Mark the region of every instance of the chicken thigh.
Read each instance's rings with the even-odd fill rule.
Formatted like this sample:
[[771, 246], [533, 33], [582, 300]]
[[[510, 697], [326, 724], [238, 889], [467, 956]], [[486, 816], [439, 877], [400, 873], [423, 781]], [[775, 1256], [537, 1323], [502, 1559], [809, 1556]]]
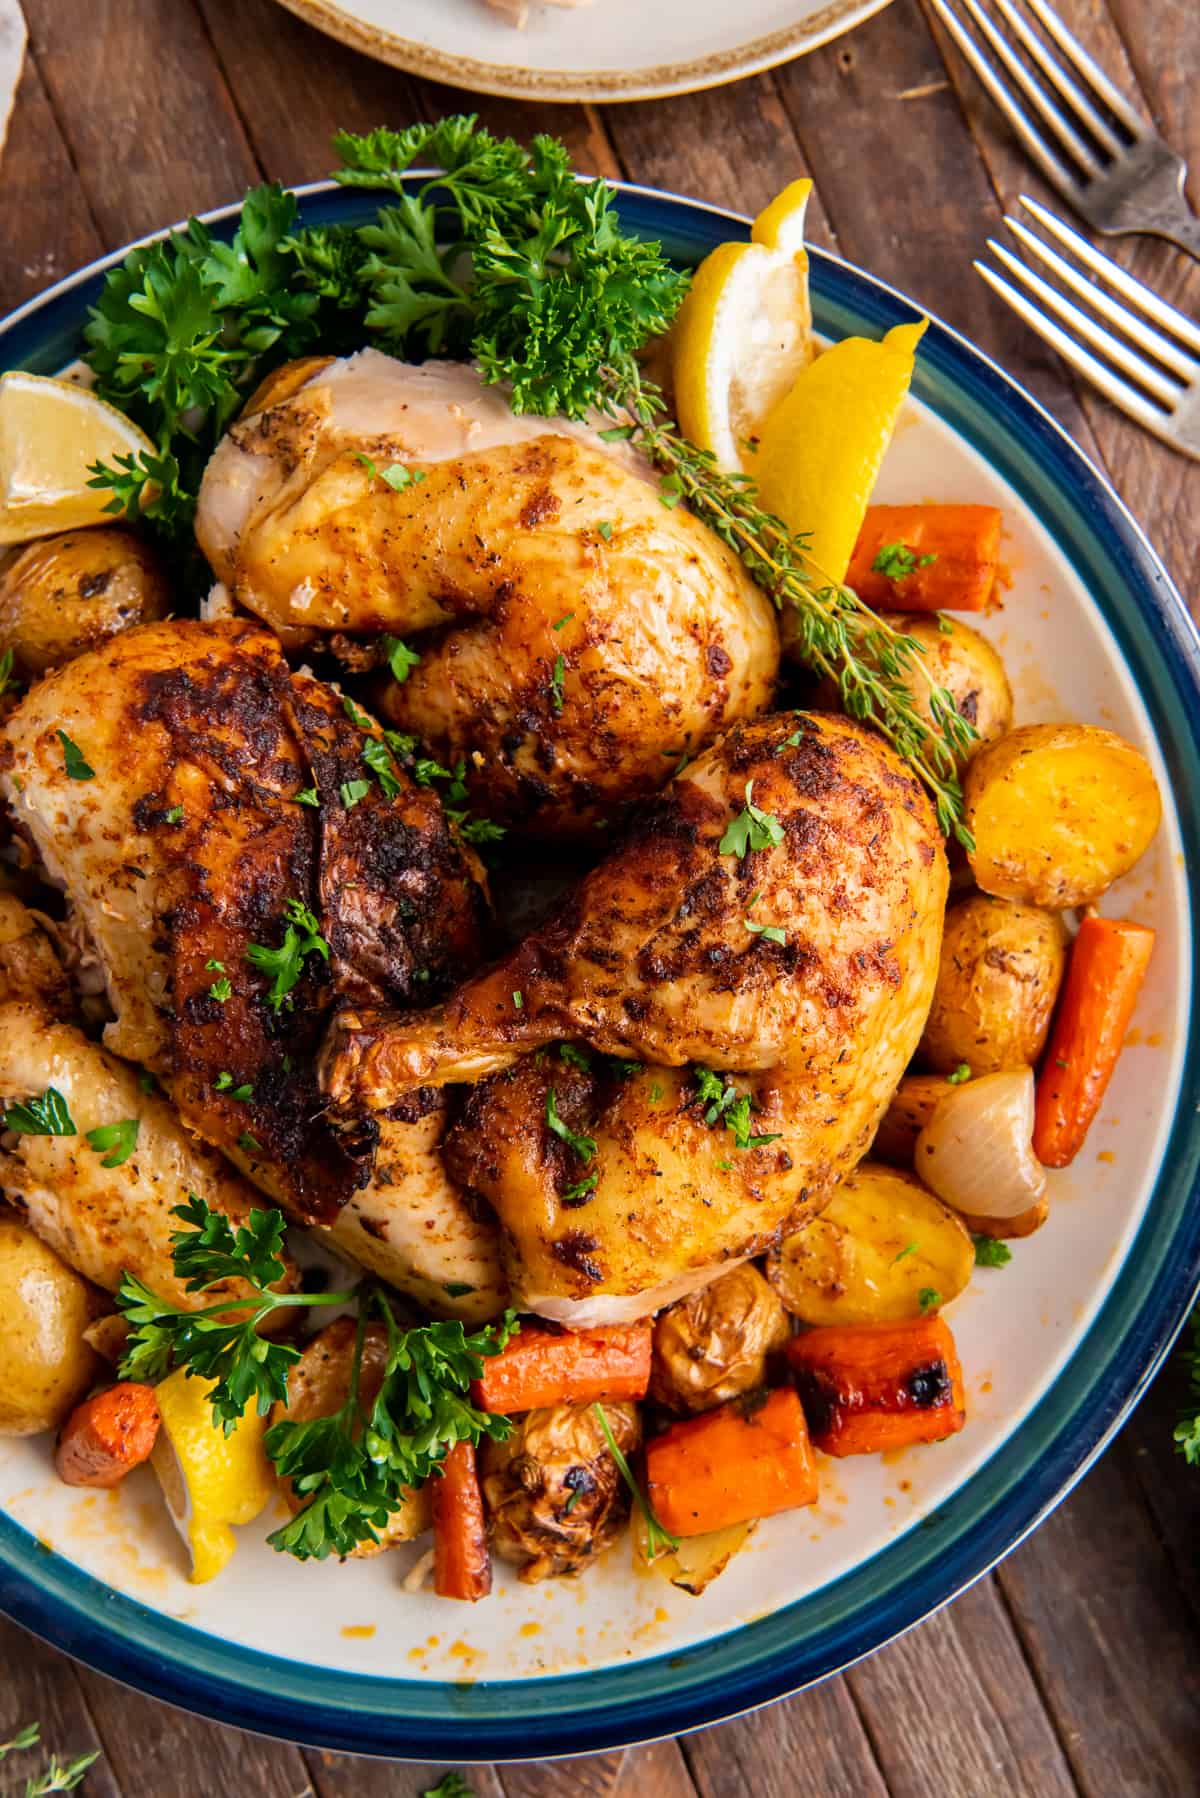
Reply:
[[833, 715], [785, 713], [738, 727], [686, 769], [541, 930], [434, 1010], [405, 1017], [345, 1008], [325, 1050], [326, 1090], [349, 1115], [386, 1110], [423, 1085], [482, 1081], [446, 1141], [450, 1171], [493, 1203], [503, 1223], [509, 1276], [520, 1304], [577, 1327], [649, 1314], [819, 1210], [838, 1179], [858, 1162], [921, 1034], [936, 972], [947, 883], [946, 859], [929, 802], [917, 781], [878, 736]]
[[205, 473], [197, 517], [198, 541], [235, 601], [297, 643], [318, 633], [372, 639], [386, 632], [409, 639], [421, 658], [402, 681], [381, 679], [380, 706], [392, 723], [418, 736], [445, 765], [462, 762], [473, 802], [492, 816], [545, 835], [586, 834], [660, 788], [679, 759], [768, 704], [778, 667], [778, 635], [771, 605], [727, 548], [686, 511], [666, 505], [654, 473], [622, 444], [605, 444], [590, 426], [513, 415], [501, 389], [485, 386], [471, 368], [437, 362], [414, 369], [368, 349], [344, 361], [281, 372], [220, 444]]

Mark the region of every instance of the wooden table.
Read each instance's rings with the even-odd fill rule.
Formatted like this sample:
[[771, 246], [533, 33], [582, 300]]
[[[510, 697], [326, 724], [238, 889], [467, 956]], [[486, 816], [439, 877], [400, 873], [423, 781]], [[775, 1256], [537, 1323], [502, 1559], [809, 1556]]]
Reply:
[[[548, 129], [566, 137], [579, 165], [751, 212], [801, 172], [816, 178], [811, 235], [925, 303], [1029, 385], [1111, 477], [1190, 597], [1200, 536], [1200, 474], [1069, 380], [1060, 364], [995, 301], [969, 265], [1015, 195], [1040, 186], [915, 0], [900, 0], [853, 34], [772, 74], [692, 97], [606, 109], [508, 104], [424, 84], [339, 48], [266, 0], [24, 0], [32, 43], [0, 173], [0, 304], [5, 310], [98, 254], [188, 213], [231, 200], [263, 176], [301, 183], [327, 172], [329, 133], [477, 107], [491, 127], [521, 135]], [[1169, 1437], [1183, 1381], [1168, 1368], [1120, 1439], [1056, 1514], [1000, 1569], [925, 1624], [842, 1677], [760, 1713], [677, 1741], [578, 1762], [477, 1769], [472, 1782], [480, 1798], [884, 1798], [1071, 1798], [1136, 1798], [1200, 1793], [1200, 1477], [1174, 1455]], [[137, 1697], [0, 1623], [0, 1741], [34, 1716], [57, 1752], [104, 1751], [84, 1789], [95, 1798], [408, 1798], [436, 1780], [437, 1770], [354, 1760], [261, 1741]], [[1200, 173], [1200, 39], [1192, 0], [1061, 0], [1061, 11]], [[1117, 254], [1200, 317], [1200, 272], [1167, 246], [1125, 243]]]

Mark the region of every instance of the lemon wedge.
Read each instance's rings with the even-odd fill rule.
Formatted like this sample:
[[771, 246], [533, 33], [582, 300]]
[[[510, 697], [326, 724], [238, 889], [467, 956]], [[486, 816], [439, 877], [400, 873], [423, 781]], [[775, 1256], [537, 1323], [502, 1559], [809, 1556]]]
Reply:
[[806, 179], [793, 182], [754, 220], [751, 243], [718, 245], [697, 269], [672, 333], [672, 373], [678, 421], [686, 437], [715, 455], [720, 466], [731, 473], [754, 467], [745, 447], [757, 437], [761, 423], [792, 385], [813, 354], [804, 218], [813, 183]]
[[172, 1517], [190, 1552], [192, 1583], [204, 1583], [221, 1571], [233, 1554], [237, 1542], [231, 1526], [248, 1524], [262, 1512], [275, 1488], [262, 1445], [267, 1420], [249, 1411], [237, 1424], [228, 1438], [214, 1422], [208, 1398], [213, 1382], [191, 1377], [181, 1368], [155, 1387], [161, 1416], [161, 1429], [150, 1458]]
[[750, 460], [763, 503], [795, 532], [807, 535], [810, 557], [818, 573], [838, 583], [844, 579], [875, 483], [910, 383], [917, 346], [928, 321], [894, 327], [881, 342], [850, 336], [826, 350], [803, 370], [760, 429], [758, 453]]
[[11, 370], [0, 378], [0, 543], [13, 543], [111, 520], [104, 507], [113, 499], [109, 490], [88, 488], [88, 467], [99, 459], [111, 464], [117, 455], [155, 453], [150, 439], [121, 412], [76, 383]]

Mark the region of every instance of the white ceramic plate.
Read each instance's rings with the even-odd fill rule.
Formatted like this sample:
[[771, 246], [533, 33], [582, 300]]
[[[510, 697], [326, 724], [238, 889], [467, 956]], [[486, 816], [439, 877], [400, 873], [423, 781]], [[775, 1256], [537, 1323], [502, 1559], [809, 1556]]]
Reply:
[[[1084, 1153], [1070, 1172], [1051, 1175], [1051, 1218], [1002, 1271], [982, 1271], [948, 1314], [966, 1373], [969, 1425], [952, 1441], [883, 1458], [822, 1462], [819, 1506], [770, 1519], [700, 1600], [634, 1571], [625, 1539], [582, 1579], [526, 1587], [501, 1565], [492, 1600], [473, 1607], [399, 1590], [412, 1550], [340, 1567], [282, 1562], [262, 1541], [271, 1520], [244, 1532], [234, 1564], [212, 1585], [193, 1588], [148, 1475], [106, 1495], [71, 1492], [54, 1481], [44, 1440], [0, 1443], [0, 1607], [117, 1677], [228, 1721], [342, 1748], [451, 1760], [585, 1751], [712, 1721], [844, 1665], [936, 1606], [1003, 1553], [1063, 1494], [1129, 1407], [1184, 1315], [1200, 1262], [1200, 1062], [1191, 1015], [1193, 932], [1184, 858], [1200, 858], [1200, 758], [1196, 743], [1200, 647], [1160, 566], [1111, 490], [1042, 412], [960, 338], [935, 323], [921, 344], [914, 389], [879, 483], [880, 499], [989, 501], [1003, 508], [1012, 581], [1003, 610], [984, 622], [1013, 678], [1019, 723], [1064, 718], [1110, 725], [1150, 755], [1165, 797], [1164, 824], [1148, 856], [1104, 906], [1155, 925], [1159, 939], [1132, 1036]], [[101, 276], [91, 269], [16, 316], [0, 332], [0, 365], [54, 371], [76, 354], [80, 324]], [[812, 254], [814, 317], [827, 336], [882, 331], [914, 313], [901, 296], [818, 251]], [[747, 227], [711, 209], [640, 190], [624, 191], [622, 218], [686, 262]], [[321, 187], [302, 196], [305, 221], [363, 218], [371, 198]]]
[[519, 30], [480, 0], [280, 0], [305, 21], [365, 53], [428, 78], [486, 93], [550, 101], [627, 100], [661, 97], [722, 84], [789, 60], [834, 38], [888, 4], [888, 0], [722, 0], [659, 0], [650, 8], [635, 0], [595, 0], [572, 8], [531, 0], [527, 26]]

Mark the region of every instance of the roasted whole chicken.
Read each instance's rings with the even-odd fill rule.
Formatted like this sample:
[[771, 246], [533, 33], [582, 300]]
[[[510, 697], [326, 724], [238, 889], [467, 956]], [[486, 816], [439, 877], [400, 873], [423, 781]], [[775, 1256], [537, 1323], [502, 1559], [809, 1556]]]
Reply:
[[[434, 1308], [489, 1315], [505, 1300], [493, 1229], [448, 1181], [433, 1152], [445, 1118], [434, 1093], [385, 1124], [373, 1182], [358, 1146], [331, 1130], [312, 1074], [315, 1052], [334, 1000], [413, 1002], [480, 958], [488, 905], [480, 865], [447, 825], [437, 796], [387, 760], [387, 792], [362, 757], [371, 736], [346, 716], [339, 695], [308, 676], [290, 674], [276, 638], [252, 622], [213, 624], [174, 621], [145, 626], [71, 662], [37, 685], [7, 721], [3, 787], [14, 815], [69, 903], [103, 970], [114, 1019], [104, 1032], [107, 1048], [159, 1076], [183, 1121], [296, 1217], [325, 1226], [337, 1244]], [[21, 1047], [29, 1091], [53, 1084], [52, 1047], [43, 1032]], [[287, 923], [289, 905], [309, 916], [325, 948], [303, 953], [306, 926]], [[446, 1283], [471, 1286], [462, 1303], [447, 1302]], [[286, 994], [275, 992], [290, 955], [295, 980]], [[161, 1214], [186, 1197], [186, 1182], [176, 1181]], [[252, 961], [264, 949], [271, 968]]]
[[880, 739], [842, 717], [788, 712], [739, 726], [679, 775], [612, 854], [582, 880], [551, 921], [433, 1010], [406, 1016], [348, 1006], [339, 1015], [325, 1053], [325, 1084], [336, 1105], [351, 1118], [389, 1110], [421, 1087], [479, 1081], [443, 1153], [453, 1175], [491, 1201], [503, 1226], [509, 1280], [521, 1305], [577, 1327], [644, 1316], [701, 1285], [818, 1210], [839, 1178], [859, 1161], [920, 1036], [936, 973], [947, 884], [946, 858], [929, 803], [916, 780]]
[[619, 444], [606, 444], [588, 426], [513, 415], [501, 389], [485, 387], [472, 369], [442, 362], [410, 367], [368, 349], [343, 361], [297, 364], [274, 377], [218, 447], [205, 474], [196, 524], [199, 542], [232, 598], [296, 645], [320, 636], [369, 641], [386, 632], [406, 639], [421, 658], [402, 682], [381, 681], [380, 709], [450, 767], [462, 760], [473, 802], [492, 816], [550, 836], [586, 834], [660, 788], [680, 759], [769, 703], [778, 665], [778, 634], [770, 604], [731, 553], [687, 512], [667, 507], [654, 472]]

